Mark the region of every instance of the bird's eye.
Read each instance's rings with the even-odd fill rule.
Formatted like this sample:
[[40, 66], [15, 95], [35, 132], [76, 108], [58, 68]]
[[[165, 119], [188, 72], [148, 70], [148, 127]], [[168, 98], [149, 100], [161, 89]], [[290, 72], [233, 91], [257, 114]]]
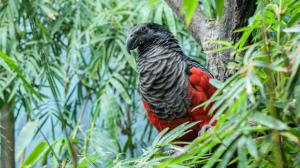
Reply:
[[145, 32], [146, 31], [146, 27], [143, 26], [141, 29], [142, 32]]

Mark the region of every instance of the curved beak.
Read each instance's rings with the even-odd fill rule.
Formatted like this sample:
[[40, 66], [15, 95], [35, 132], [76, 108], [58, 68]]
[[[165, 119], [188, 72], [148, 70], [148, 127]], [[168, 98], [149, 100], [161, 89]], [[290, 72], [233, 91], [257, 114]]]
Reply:
[[130, 51], [136, 48], [137, 48], [138, 44], [137, 40], [134, 36], [133, 34], [130, 34], [127, 39], [126, 42], [126, 48], [128, 53], [130, 54]]

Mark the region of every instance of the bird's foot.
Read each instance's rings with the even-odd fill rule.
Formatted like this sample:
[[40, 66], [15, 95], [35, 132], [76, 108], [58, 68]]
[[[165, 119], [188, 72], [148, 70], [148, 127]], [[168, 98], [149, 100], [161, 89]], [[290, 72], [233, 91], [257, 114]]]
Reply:
[[164, 153], [170, 156], [172, 156], [177, 157], [182, 155], [186, 153], [188, 151], [185, 149], [181, 150], [177, 150], [171, 149], [173, 150], [167, 150], [162, 153]]
[[204, 125], [198, 133], [198, 136], [200, 136], [206, 132], [210, 132], [210, 130], [214, 127], [212, 126], [208, 124], [209, 125]]

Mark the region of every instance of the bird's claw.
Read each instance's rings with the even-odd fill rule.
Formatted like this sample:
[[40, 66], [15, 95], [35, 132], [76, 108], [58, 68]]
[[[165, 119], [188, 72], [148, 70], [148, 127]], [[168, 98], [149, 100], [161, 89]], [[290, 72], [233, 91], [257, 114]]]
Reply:
[[200, 136], [206, 132], [211, 130], [212, 128], [212, 126], [208, 124], [209, 125], [204, 125], [198, 133], [198, 136]]
[[164, 153], [170, 156], [172, 156], [177, 157], [182, 155], [186, 153], [188, 151], [186, 149], [182, 150], [181, 151], [179, 150], [167, 150], [162, 153]]

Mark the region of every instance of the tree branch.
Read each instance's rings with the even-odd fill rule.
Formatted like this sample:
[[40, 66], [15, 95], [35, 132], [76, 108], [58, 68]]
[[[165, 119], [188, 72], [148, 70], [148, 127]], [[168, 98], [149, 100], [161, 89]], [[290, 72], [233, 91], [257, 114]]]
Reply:
[[[194, 38], [202, 47], [204, 51], [207, 55], [207, 59], [210, 72], [219, 80], [224, 81], [230, 76], [235, 72], [228, 69], [227, 68], [228, 61], [232, 59], [231, 56], [232, 51], [228, 50], [212, 53], [208, 52], [221, 46], [211, 42], [213, 41], [222, 40], [228, 41], [234, 43], [239, 40], [240, 34], [232, 32], [236, 29], [242, 27], [246, 25], [249, 17], [253, 15], [256, 5], [255, 7], [256, 0], [227, 0], [225, 2], [224, 13], [223, 17], [216, 20], [210, 20], [205, 16], [203, 14], [200, 9], [200, 4], [195, 12], [188, 29]], [[185, 17], [180, 13], [182, 4], [182, 0], [165, 0], [166, 2], [183, 22]]]
[[6, 168], [14, 168], [15, 166], [14, 153], [15, 155], [15, 149], [14, 144], [15, 146], [14, 139], [14, 115], [12, 111], [11, 110], [12, 103], [10, 102], [4, 102], [2, 105], [0, 113], [1, 123], [0, 121], [1, 131], [1, 167]]

